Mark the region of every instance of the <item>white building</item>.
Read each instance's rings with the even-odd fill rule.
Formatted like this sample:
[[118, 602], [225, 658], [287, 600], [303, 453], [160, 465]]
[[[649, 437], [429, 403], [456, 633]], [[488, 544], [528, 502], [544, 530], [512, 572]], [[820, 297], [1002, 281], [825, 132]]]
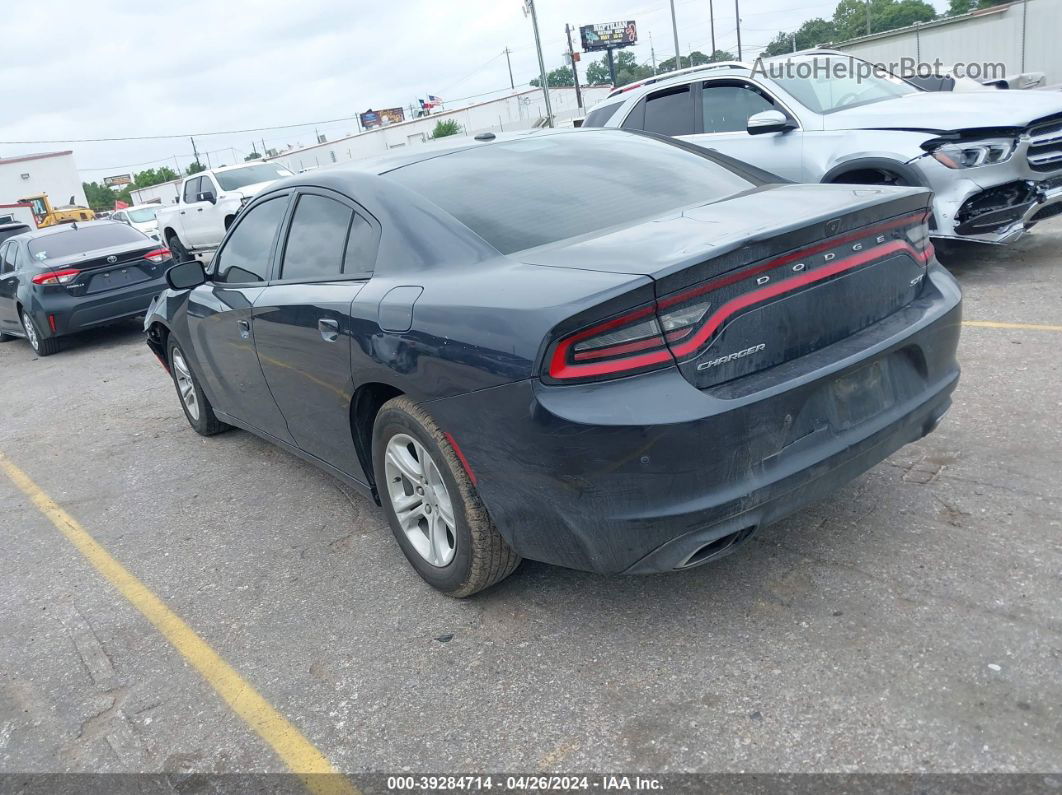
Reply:
[[[279, 163], [296, 172], [380, 155], [392, 150], [427, 142], [438, 121], [456, 120], [465, 135], [473, 135], [483, 132], [512, 132], [541, 126], [545, 118], [545, 103], [542, 89], [534, 88], [516, 92], [510, 95], [453, 110], [437, 112], [428, 116], [378, 128], [325, 143], [281, 152], [268, 160]], [[556, 120], [560, 125], [582, 115], [611, 91], [611, 86], [581, 87], [583, 110], [577, 106], [574, 88], [560, 87], [550, 89], [550, 103]]]
[[945, 68], [957, 64], [1003, 63], [1006, 75], [1027, 72], [1044, 72], [1048, 84], [1062, 82], [1062, 48], [1058, 44], [1059, 33], [1062, 29], [1062, 4], [1057, 0], [1027, 0], [978, 10], [971, 13], [937, 20], [855, 39], [835, 46], [871, 63], [894, 64], [905, 58], [928, 63], [939, 60]]
[[0, 158], [0, 204], [12, 204], [24, 197], [45, 193], [53, 206], [65, 205], [72, 202], [87, 207], [87, 202], [72, 151], [61, 151]]

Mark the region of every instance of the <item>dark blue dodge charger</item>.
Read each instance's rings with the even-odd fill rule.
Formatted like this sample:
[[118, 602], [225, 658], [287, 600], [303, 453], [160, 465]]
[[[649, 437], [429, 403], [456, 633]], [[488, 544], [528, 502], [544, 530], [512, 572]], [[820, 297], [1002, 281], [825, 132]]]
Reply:
[[149, 344], [170, 372], [190, 424], [204, 436], [237, 425], [313, 462], [380, 502], [406, 557], [428, 583], [453, 596], [467, 596], [508, 576], [522, 557], [597, 572], [648, 573], [688, 568], [728, 554], [760, 528], [822, 497], [939, 424], [959, 376], [960, 290], [933, 255], [928, 236], [929, 192], [919, 188], [791, 184], [737, 161], [679, 142], [618, 130], [545, 131], [422, 148], [367, 168], [320, 171], [280, 181], [254, 199], [232, 226], [206, 274], [194, 261], [175, 266], [146, 320]]

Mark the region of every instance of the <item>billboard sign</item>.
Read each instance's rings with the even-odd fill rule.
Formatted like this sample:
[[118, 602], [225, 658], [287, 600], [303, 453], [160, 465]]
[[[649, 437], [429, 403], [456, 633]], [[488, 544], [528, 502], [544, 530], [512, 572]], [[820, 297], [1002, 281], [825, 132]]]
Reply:
[[125, 174], [121, 175], [117, 175], [103, 178], [105, 186], [110, 187], [119, 187], [132, 184], [133, 180], [131, 174]]
[[582, 50], [588, 52], [631, 46], [637, 43], [637, 33], [635, 20], [624, 21], [580, 26], [580, 31]]
[[375, 110], [369, 110], [359, 115], [360, 122], [363, 129], [368, 130], [405, 121], [404, 109], [400, 108], [394, 108]]

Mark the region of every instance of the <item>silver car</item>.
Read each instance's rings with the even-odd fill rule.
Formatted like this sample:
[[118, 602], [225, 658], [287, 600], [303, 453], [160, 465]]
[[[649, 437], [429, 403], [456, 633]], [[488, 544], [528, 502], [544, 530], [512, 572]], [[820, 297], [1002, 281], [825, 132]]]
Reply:
[[893, 75], [871, 72], [871, 65], [840, 52], [819, 50], [748, 64], [733, 62], [711, 64], [660, 76], [617, 89], [590, 111], [582, 126], [621, 127], [677, 137], [747, 162], [792, 181], [923, 186], [934, 190], [932, 233], [935, 237], [1006, 243], [1015, 240], [1039, 221], [1062, 212], [1062, 93], [987, 90], [967, 93], [926, 92]]

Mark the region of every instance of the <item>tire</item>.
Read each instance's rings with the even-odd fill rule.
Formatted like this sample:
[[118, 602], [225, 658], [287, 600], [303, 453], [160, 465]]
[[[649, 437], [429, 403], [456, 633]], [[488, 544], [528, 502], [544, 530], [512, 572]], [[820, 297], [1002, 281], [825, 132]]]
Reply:
[[183, 245], [176, 234], [172, 233], [166, 239], [166, 243], [171, 252], [175, 263], [179, 263], [191, 260], [195, 257]]
[[213, 436], [232, 427], [217, 419], [210, 402], [202, 390], [199, 382], [176, 340], [171, 338], [168, 348], [168, 356], [171, 376], [186, 418], [193, 429], [202, 436]]
[[[398, 543], [409, 562], [428, 584], [450, 596], [458, 598], [470, 596], [504, 579], [514, 571], [521, 560], [495, 528], [472, 482], [450, 443], [431, 417], [404, 395], [388, 401], [380, 410], [375, 420], [373, 434], [373, 466], [381, 503]], [[418, 495], [415, 476], [417, 468], [411, 464], [421, 464], [419, 519], [417, 512]], [[407, 522], [404, 527], [396, 509], [396, 498]], [[408, 457], [402, 457], [405, 468], [395, 466], [404, 449]], [[452, 527], [445, 522], [448, 501]], [[433, 523], [430, 514], [433, 509], [436, 518]], [[401, 504], [403, 499], [409, 501], [409, 506]]]
[[31, 316], [23, 309], [21, 313], [22, 324], [25, 331], [27, 340], [36, 354], [41, 357], [49, 356], [57, 353], [60, 349], [60, 343], [59, 339], [54, 337], [46, 338], [42, 337]]

